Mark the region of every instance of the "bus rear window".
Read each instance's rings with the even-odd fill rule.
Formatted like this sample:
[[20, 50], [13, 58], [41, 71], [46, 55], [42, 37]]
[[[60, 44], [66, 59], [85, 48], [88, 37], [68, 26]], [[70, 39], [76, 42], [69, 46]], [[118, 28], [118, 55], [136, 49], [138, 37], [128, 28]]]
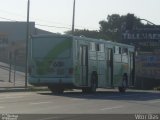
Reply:
[[53, 38], [49, 37], [51, 38], [37, 38], [32, 40], [32, 57], [35, 58], [65, 58], [70, 57], [71, 51], [72, 41], [70, 40], [68, 40], [64, 38]]

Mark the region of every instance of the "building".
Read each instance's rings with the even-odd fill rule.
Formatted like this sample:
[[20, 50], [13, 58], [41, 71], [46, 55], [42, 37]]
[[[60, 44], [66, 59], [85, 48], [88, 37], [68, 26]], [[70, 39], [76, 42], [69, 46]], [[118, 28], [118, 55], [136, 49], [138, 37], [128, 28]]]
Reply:
[[[26, 29], [27, 25], [26, 22], [2, 22], [1, 20], [0, 25], [0, 61], [3, 62], [12, 62], [12, 64], [16, 64], [20, 66], [24, 66], [25, 64], [25, 58], [26, 34]], [[35, 22], [30, 22], [29, 25], [29, 33], [30, 35], [47, 34], [55, 34], [44, 30], [39, 29], [35, 27]]]
[[145, 25], [140, 28], [135, 27], [134, 29], [129, 31], [127, 29], [122, 35], [122, 42], [128, 44], [134, 45], [136, 48], [137, 53], [136, 58], [136, 86], [137, 88], [146, 89], [152, 89], [155, 87], [156, 87], [160, 86], [160, 26], [152, 25]]

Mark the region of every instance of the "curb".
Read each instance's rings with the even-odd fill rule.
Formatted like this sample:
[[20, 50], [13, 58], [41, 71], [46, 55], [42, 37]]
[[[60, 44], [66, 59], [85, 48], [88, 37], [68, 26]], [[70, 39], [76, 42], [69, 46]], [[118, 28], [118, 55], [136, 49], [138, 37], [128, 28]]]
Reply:
[[30, 87], [26, 88], [22, 87], [1, 87], [0, 89], [0, 93], [3, 92], [30, 92], [43, 91], [49, 91], [48, 88], [42, 88]]

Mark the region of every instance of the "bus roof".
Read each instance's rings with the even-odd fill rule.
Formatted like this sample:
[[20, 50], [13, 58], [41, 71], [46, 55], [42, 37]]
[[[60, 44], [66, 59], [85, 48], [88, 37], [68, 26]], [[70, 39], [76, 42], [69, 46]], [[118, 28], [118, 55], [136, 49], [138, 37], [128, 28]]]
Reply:
[[44, 34], [31, 36], [31, 38], [40, 38], [38, 37], [43, 38], [53, 37], [68, 38], [72, 38], [78, 40], [86, 40], [92, 42], [96, 42], [104, 44], [108, 44], [106, 43], [113, 45], [125, 47], [130, 47], [128, 48], [134, 49], [134, 46], [126, 44], [115, 42], [114, 42], [110, 40], [99, 39], [84, 37], [86, 36], [78, 36], [66, 35], [58, 34], [54, 33], [56, 34], [52, 33], [54, 34]]
[[85, 37], [83, 36], [74, 36], [75, 39], [80, 40], [84, 40], [84, 39], [89, 41], [102, 43], [107, 44], [107, 43], [110, 44], [124, 47], [129, 47], [134, 48], [134, 46], [126, 44], [115, 42], [114, 42], [110, 40], [98, 39]]

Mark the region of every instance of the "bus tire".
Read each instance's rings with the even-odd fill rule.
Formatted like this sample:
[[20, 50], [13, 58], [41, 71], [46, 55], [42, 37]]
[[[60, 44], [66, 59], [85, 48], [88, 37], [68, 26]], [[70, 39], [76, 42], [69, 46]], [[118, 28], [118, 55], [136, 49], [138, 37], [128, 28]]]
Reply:
[[90, 90], [92, 93], [96, 92], [96, 90], [98, 86], [98, 76], [96, 72], [93, 72], [91, 76], [91, 85]]
[[91, 86], [90, 87], [82, 88], [82, 92], [85, 93], [95, 93], [98, 86], [98, 76], [96, 72], [92, 72], [91, 77], [91, 84], [90, 82]]
[[85, 93], [90, 93], [90, 89], [88, 88], [82, 88], [82, 92]]
[[125, 93], [126, 92], [126, 88], [124, 87], [118, 87], [119, 92], [121, 93]]
[[51, 87], [52, 86], [48, 86], [49, 90], [54, 94], [63, 94], [64, 90], [65, 89]]
[[128, 85], [128, 77], [127, 73], [125, 73], [123, 74], [122, 85], [118, 87], [119, 91], [119, 92], [124, 93], [125, 92]]

